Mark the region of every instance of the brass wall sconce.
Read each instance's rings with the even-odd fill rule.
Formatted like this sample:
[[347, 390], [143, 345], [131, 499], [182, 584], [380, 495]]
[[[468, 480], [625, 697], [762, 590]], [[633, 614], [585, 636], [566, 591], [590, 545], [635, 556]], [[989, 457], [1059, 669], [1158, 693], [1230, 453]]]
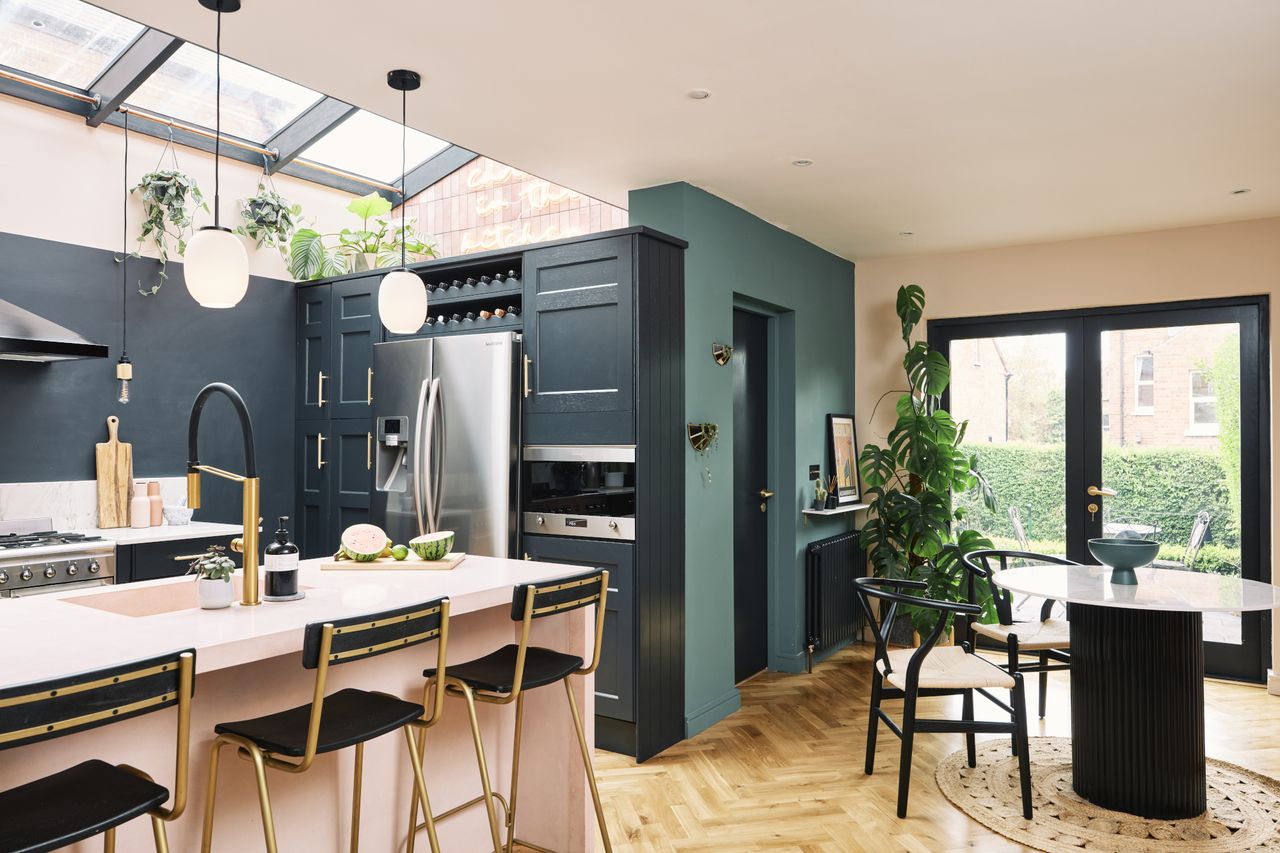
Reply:
[[718, 440], [718, 425], [714, 423], [687, 423], [688, 440], [696, 453], [704, 453]]
[[718, 365], [724, 366], [730, 361], [733, 355], [734, 349], [732, 345], [721, 343], [712, 343], [712, 354], [713, 358]]

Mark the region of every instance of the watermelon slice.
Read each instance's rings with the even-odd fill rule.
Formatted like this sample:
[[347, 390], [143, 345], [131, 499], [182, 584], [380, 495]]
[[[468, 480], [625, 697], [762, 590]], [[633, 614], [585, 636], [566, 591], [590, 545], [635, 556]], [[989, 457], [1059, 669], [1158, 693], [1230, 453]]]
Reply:
[[409, 546], [422, 560], [435, 561], [444, 559], [452, 549], [454, 542], [455, 535], [453, 531], [438, 531], [438, 532], [416, 537], [410, 541]]
[[341, 539], [341, 553], [353, 560], [360, 562], [368, 562], [378, 559], [388, 547], [389, 541], [384, 531], [380, 528], [371, 524], [358, 524], [348, 527], [343, 533]]

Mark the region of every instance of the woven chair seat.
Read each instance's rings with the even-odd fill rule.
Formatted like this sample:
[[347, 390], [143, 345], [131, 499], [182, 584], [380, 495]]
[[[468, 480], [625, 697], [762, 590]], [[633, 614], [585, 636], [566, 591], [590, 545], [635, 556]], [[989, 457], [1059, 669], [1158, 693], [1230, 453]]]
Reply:
[[[957, 646], [933, 648], [925, 658], [921, 668], [918, 686], [922, 689], [965, 689], [988, 688], [1013, 689], [1015, 682], [1009, 674], [994, 664]], [[893, 649], [887, 653], [893, 671], [885, 675], [882, 661], [877, 661], [877, 667], [889, 685], [901, 690], [906, 690], [906, 671], [909, 660], [917, 649]]]
[[1070, 649], [1070, 625], [1065, 619], [1051, 619], [1042, 621], [1026, 622], [1017, 622], [1011, 625], [1004, 625], [997, 623], [976, 623], [972, 625], [972, 631], [1007, 645], [1010, 634], [1017, 636], [1019, 650]]

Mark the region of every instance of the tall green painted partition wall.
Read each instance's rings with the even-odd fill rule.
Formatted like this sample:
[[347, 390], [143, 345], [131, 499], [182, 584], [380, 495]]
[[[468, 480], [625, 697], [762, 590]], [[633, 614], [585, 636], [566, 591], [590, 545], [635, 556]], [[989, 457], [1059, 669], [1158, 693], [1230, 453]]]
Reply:
[[854, 265], [685, 182], [632, 191], [629, 198], [630, 224], [650, 226], [690, 242], [685, 257], [686, 419], [720, 424], [719, 444], [703, 457], [686, 449], [686, 734], [694, 735], [740, 707], [734, 680], [733, 549], [733, 392], [731, 367], [717, 365], [711, 355], [712, 342], [733, 342], [733, 309], [736, 304], [773, 315], [770, 345], [777, 355], [777, 367], [771, 374], [770, 431], [777, 443], [776, 458], [770, 459], [770, 486], [777, 493], [766, 519], [770, 527], [769, 626], [770, 668], [798, 673], [804, 666], [804, 553], [807, 543], [839, 532], [850, 525], [850, 515], [805, 522], [799, 511], [813, 499], [807, 466], [826, 463], [825, 414], [852, 412], [854, 396]]

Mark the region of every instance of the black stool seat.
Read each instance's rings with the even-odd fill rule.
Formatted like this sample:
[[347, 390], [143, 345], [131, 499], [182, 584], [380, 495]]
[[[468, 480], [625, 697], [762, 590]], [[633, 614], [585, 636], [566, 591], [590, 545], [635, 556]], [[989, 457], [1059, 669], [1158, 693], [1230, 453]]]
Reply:
[[[383, 694], [348, 688], [327, 696], [324, 701], [316, 753], [324, 753], [355, 745], [395, 730], [424, 715], [422, 705]], [[287, 710], [253, 719], [216, 724], [215, 733], [236, 735], [249, 739], [267, 752], [292, 757], [302, 757], [306, 752], [307, 731], [311, 713], [310, 703]]]
[[90, 760], [54, 774], [0, 793], [0, 849], [6, 853], [35, 853], [54, 850], [98, 834], [143, 814], [165, 802], [169, 795], [166, 788], [100, 760]]
[[[500, 693], [510, 693], [514, 685], [516, 663], [519, 647], [513, 643], [478, 659], [448, 667], [448, 675], [460, 679], [474, 689]], [[583, 666], [584, 662], [581, 657], [562, 653], [544, 648], [531, 646], [527, 648], [521, 689], [531, 689], [560, 681]], [[429, 678], [435, 674], [436, 669], [426, 669], [423, 674]]]

